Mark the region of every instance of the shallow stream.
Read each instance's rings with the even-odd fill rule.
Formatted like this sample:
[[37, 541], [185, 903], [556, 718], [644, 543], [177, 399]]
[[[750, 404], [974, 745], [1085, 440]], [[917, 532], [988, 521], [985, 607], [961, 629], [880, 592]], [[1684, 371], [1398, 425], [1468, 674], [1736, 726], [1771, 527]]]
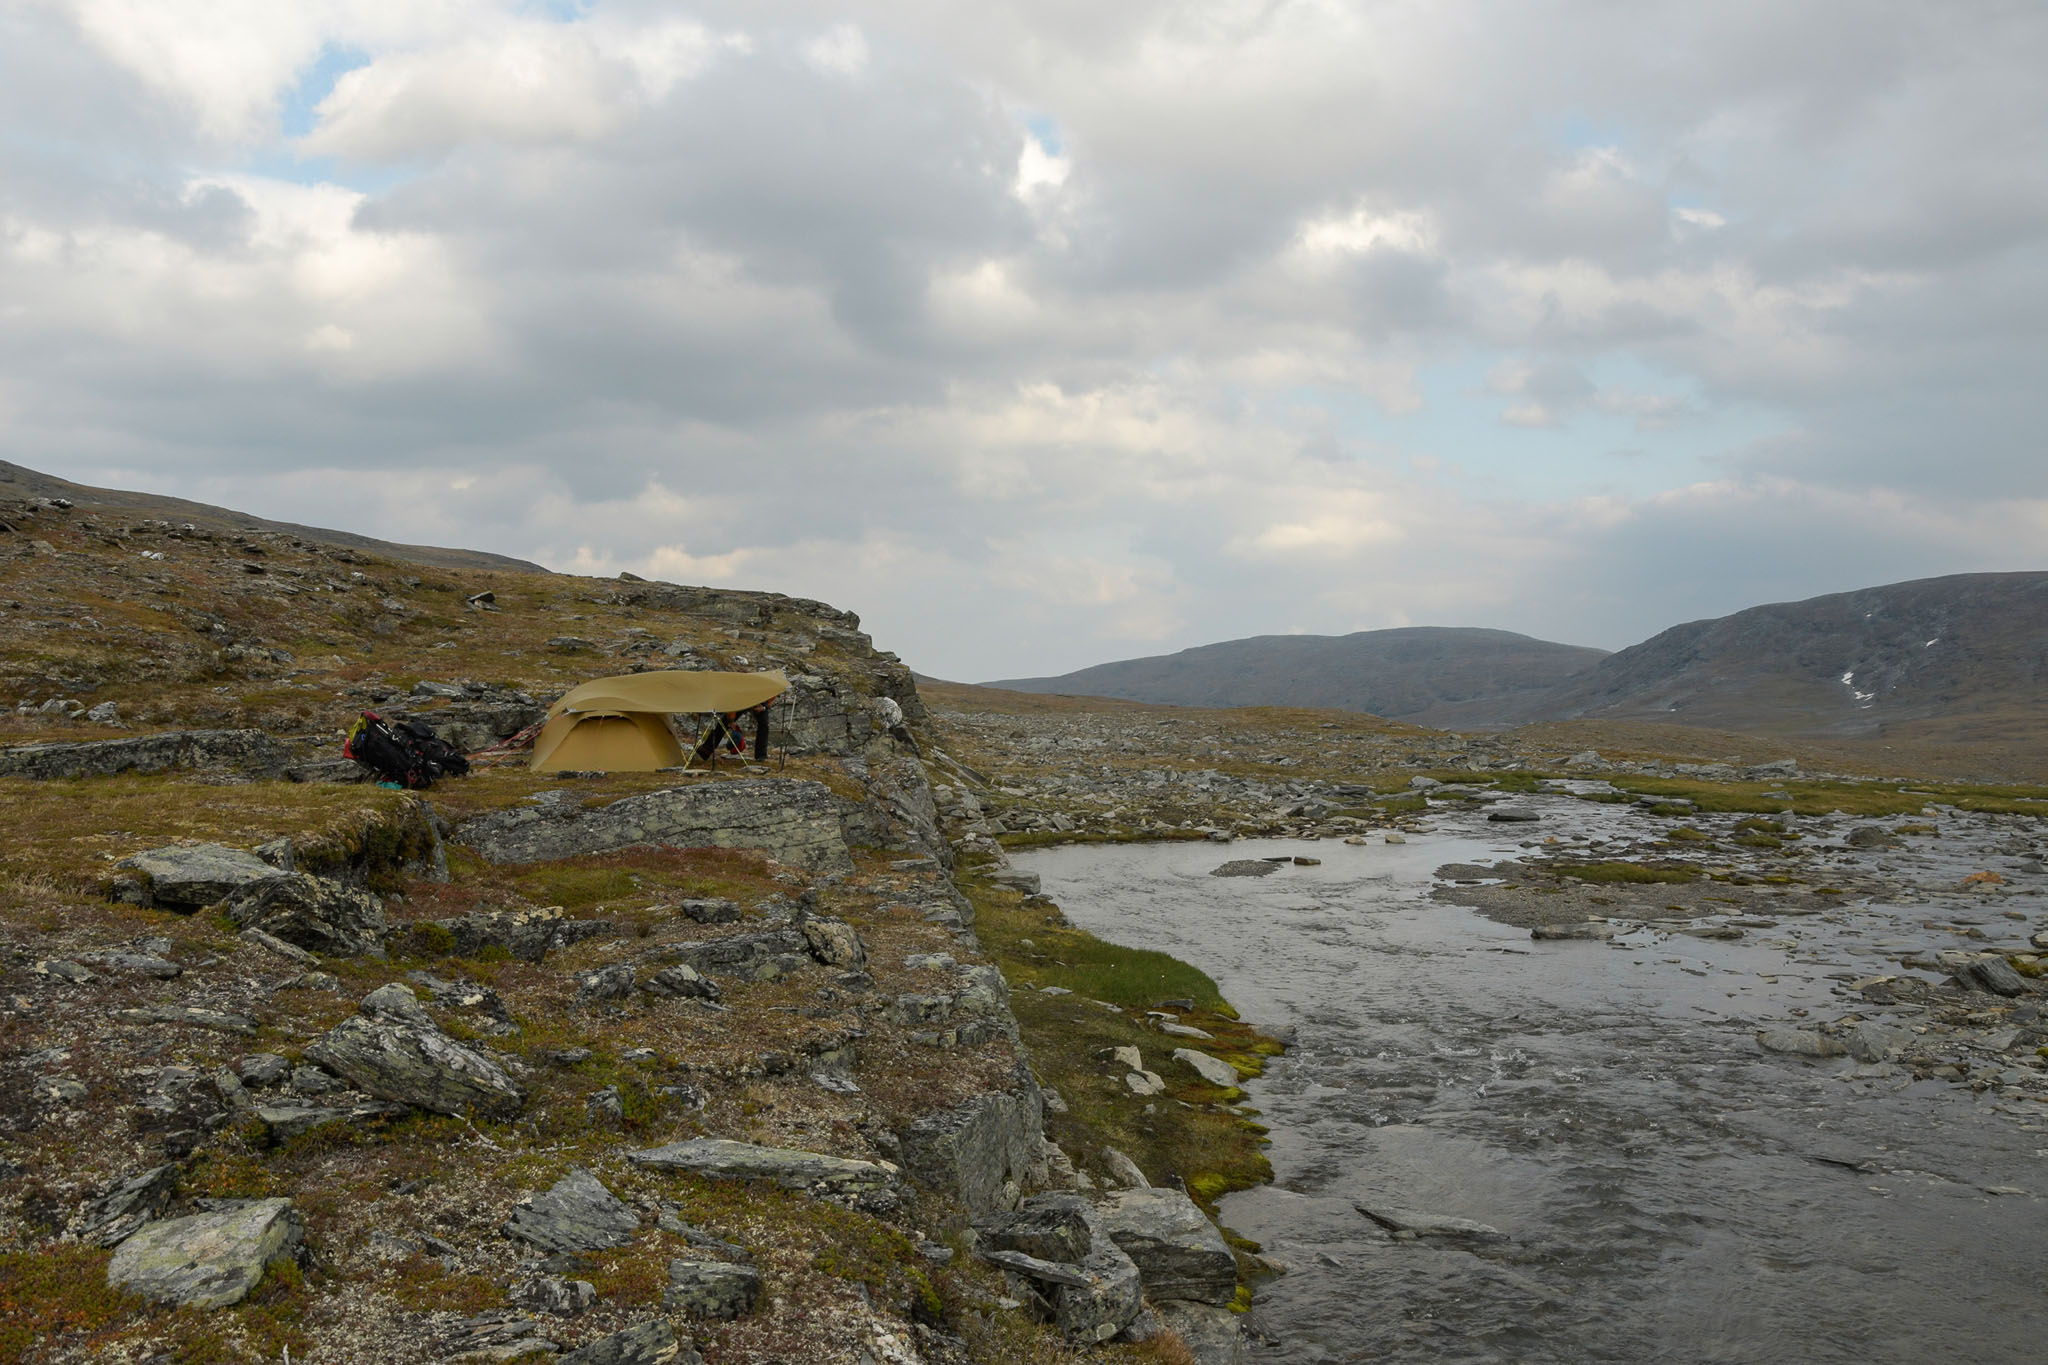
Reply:
[[[1546, 942], [1430, 896], [1438, 866], [1515, 857], [1531, 826], [1490, 825], [1477, 813], [1438, 817], [1405, 844], [1272, 841], [1056, 848], [1016, 856], [1075, 923], [1116, 942], [1162, 949], [1204, 968], [1251, 1023], [1293, 1035], [1291, 1052], [1247, 1089], [1271, 1130], [1275, 1184], [1226, 1198], [1222, 1216], [1288, 1272], [1259, 1286], [1252, 1317], [1258, 1361], [1773, 1362], [2048, 1362], [2048, 1107], [1840, 1058], [1819, 1061], [1761, 1052], [1757, 1029], [1840, 1012], [1839, 983], [1887, 967], [1869, 958], [1879, 933], [1925, 938], [1916, 910], [1864, 904], [1838, 922], [1802, 921], [1798, 937], [1708, 941], [1645, 930], [1613, 942]], [[1558, 797], [1538, 799], [1547, 833], [1599, 834], [1637, 815]], [[1414, 1214], [1472, 1220], [1503, 1236], [1395, 1233], [1359, 1211], [1360, 1204], [1414, 1225]], [[1223, 861], [1287, 854], [1322, 860], [1258, 879], [1209, 876]]]

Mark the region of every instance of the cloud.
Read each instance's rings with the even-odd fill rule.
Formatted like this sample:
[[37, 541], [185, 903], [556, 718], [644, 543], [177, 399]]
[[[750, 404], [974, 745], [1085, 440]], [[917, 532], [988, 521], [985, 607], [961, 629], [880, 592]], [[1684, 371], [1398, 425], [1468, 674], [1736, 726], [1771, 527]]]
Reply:
[[1403, 6], [999, 0], [977, 7], [486, 0], [308, 0], [301, 4], [38, 0], [1, 14], [0, 283], [0, 455], [86, 480], [150, 487], [406, 539], [472, 544], [558, 565], [774, 587], [850, 605], [917, 666], [962, 677], [1027, 674], [1247, 633], [1433, 622], [1492, 625], [1617, 646], [1691, 614], [1937, 571], [2037, 565], [2048, 493], [2039, 377], [2048, 353], [2048, 175], [2030, 131], [2048, 121], [2048, 24], [2022, 6], [1936, 12], [1849, 4]]

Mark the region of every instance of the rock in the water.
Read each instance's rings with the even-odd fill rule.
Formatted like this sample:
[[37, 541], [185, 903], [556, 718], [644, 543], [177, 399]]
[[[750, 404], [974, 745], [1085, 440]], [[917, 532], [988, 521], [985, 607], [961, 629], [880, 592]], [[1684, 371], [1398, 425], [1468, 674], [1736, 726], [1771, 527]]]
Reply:
[[193, 769], [235, 772], [249, 777], [276, 778], [284, 775], [288, 758], [283, 746], [260, 730], [189, 730], [89, 742], [30, 744], [0, 750], [0, 776], [44, 779], [160, 772], [176, 769]]
[[1195, 1071], [1205, 1081], [1212, 1085], [1220, 1087], [1236, 1087], [1240, 1081], [1239, 1073], [1231, 1064], [1210, 1054], [1187, 1048], [1178, 1048], [1172, 1054], [1173, 1059], [1181, 1062]]
[[1419, 1237], [1439, 1237], [1487, 1242], [1508, 1241], [1508, 1235], [1489, 1225], [1465, 1218], [1388, 1207], [1370, 1206], [1359, 1203], [1353, 1206], [1368, 1218], [1390, 1231], [1411, 1233]]
[[867, 960], [865, 947], [853, 926], [843, 920], [819, 917], [805, 920], [801, 928], [811, 953], [821, 963], [850, 971], [864, 970]]
[[1883, 848], [1895, 846], [1900, 842], [1890, 830], [1878, 825], [1862, 825], [1851, 829], [1845, 839], [1845, 843], [1851, 848]]
[[1263, 877], [1278, 871], [1280, 865], [1260, 859], [1241, 859], [1227, 862], [1214, 869], [1210, 875], [1218, 877]]
[[670, 1284], [663, 1297], [664, 1307], [703, 1318], [734, 1319], [750, 1311], [758, 1298], [761, 1284], [759, 1273], [751, 1267], [718, 1261], [676, 1259], [669, 1263]]
[[281, 879], [286, 875], [248, 851], [208, 844], [172, 845], [134, 855], [118, 865], [141, 874], [153, 904], [187, 911], [210, 905], [253, 885]]
[[1525, 808], [1515, 807], [1496, 807], [1488, 811], [1488, 820], [1492, 822], [1505, 823], [1525, 823], [1538, 821], [1542, 818], [1539, 812]]
[[495, 864], [543, 861], [639, 846], [757, 848], [778, 861], [819, 873], [850, 873], [854, 868], [841, 826], [838, 799], [821, 783], [792, 779], [747, 779], [673, 789], [625, 798], [593, 810], [569, 801], [527, 806], [477, 817], [458, 827], [455, 837]]
[[1822, 1058], [1844, 1056], [1848, 1050], [1841, 1042], [1813, 1031], [1787, 1028], [1760, 1031], [1757, 1035], [1758, 1044], [1766, 1050], [1777, 1053]]
[[593, 1251], [623, 1245], [638, 1234], [639, 1217], [588, 1171], [577, 1166], [547, 1191], [518, 1203], [504, 1229], [505, 1233], [551, 1252]]
[[1605, 921], [1588, 921], [1584, 922], [1553, 925], [1539, 925], [1531, 930], [1531, 938], [1537, 940], [1608, 940], [1615, 936], [1614, 927]]
[[1844, 1039], [1849, 1054], [1859, 1062], [1875, 1063], [1887, 1060], [1909, 1035], [1869, 1021], [1862, 1021], [1853, 1026]]
[[290, 1199], [275, 1198], [232, 1202], [202, 1213], [147, 1225], [117, 1246], [107, 1268], [108, 1285], [156, 1302], [188, 1307], [221, 1307], [238, 1303], [254, 1289], [270, 1264], [295, 1256], [302, 1238], [302, 1222]]
[[894, 1204], [900, 1184], [894, 1167], [798, 1150], [775, 1148], [728, 1140], [700, 1138], [627, 1154], [627, 1160], [640, 1167], [688, 1172], [712, 1178], [770, 1181], [785, 1188], [849, 1200], [865, 1205]]
[[499, 1064], [431, 1027], [359, 1015], [346, 1019], [306, 1049], [306, 1057], [347, 1079], [367, 1094], [441, 1113], [458, 1115], [470, 1110], [500, 1119], [516, 1114], [524, 1103], [524, 1090]]
[[1096, 1207], [1097, 1225], [1137, 1264], [1148, 1299], [1183, 1299], [1219, 1304], [1230, 1303], [1237, 1289], [1236, 1259], [1219, 1231], [1189, 1196], [1176, 1189], [1154, 1188], [1117, 1191], [1106, 1195]]
[[382, 902], [372, 894], [307, 874], [274, 872], [271, 877], [246, 884], [229, 895], [224, 908], [238, 927], [257, 930], [304, 950], [336, 956], [381, 955], [388, 926]]
[[2006, 997], [2018, 996], [2027, 990], [2025, 981], [2004, 957], [1996, 956], [1984, 956], [1969, 962], [1955, 972], [1956, 981], [1968, 990], [1982, 991]]
[[701, 1365], [701, 1357], [679, 1341], [672, 1327], [665, 1321], [649, 1320], [559, 1356], [554, 1365]]
[[1161, 1323], [1178, 1334], [1194, 1359], [1195, 1365], [1246, 1365], [1249, 1360], [1249, 1344], [1242, 1325], [1242, 1316], [1225, 1307], [1210, 1303], [1181, 1300], [1155, 1300], [1154, 1306]]

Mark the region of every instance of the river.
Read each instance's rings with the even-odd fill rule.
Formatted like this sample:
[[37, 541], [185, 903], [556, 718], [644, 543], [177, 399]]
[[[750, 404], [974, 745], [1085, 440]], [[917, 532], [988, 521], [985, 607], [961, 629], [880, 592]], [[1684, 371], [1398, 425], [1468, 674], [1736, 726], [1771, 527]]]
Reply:
[[[1164, 949], [1206, 970], [1250, 1022], [1292, 1035], [1292, 1050], [1247, 1090], [1271, 1131], [1274, 1184], [1226, 1198], [1221, 1214], [1287, 1272], [1258, 1286], [1251, 1318], [1258, 1361], [1771, 1362], [2048, 1362], [2048, 1107], [1844, 1059], [1811, 1060], [1762, 1052], [1757, 1029], [1843, 1009], [1840, 983], [1873, 968], [1850, 957], [1910, 909], [1874, 904], [1788, 939], [1711, 942], [1645, 930], [1612, 942], [1548, 942], [1429, 896], [1438, 866], [1515, 857], [1528, 828], [1488, 824], [1476, 814], [1438, 817], [1405, 844], [1272, 841], [1057, 848], [1016, 855], [1074, 922], [1112, 941]], [[1539, 798], [1548, 830], [1592, 834], [1638, 815], [1560, 798]], [[1415, 1215], [1473, 1220], [1502, 1236], [1397, 1234], [1363, 1214], [1359, 1205], [1413, 1224]], [[1322, 860], [1259, 879], [1208, 876], [1221, 861], [1289, 854]]]

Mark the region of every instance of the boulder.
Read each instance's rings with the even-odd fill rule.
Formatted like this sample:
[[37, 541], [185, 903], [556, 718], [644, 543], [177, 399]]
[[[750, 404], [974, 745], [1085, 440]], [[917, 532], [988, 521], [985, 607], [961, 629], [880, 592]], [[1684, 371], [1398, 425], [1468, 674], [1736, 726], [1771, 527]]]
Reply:
[[800, 1150], [774, 1148], [723, 1139], [699, 1138], [626, 1154], [629, 1162], [645, 1168], [686, 1172], [717, 1179], [765, 1180], [786, 1188], [875, 1208], [893, 1207], [901, 1197], [897, 1168], [886, 1164], [834, 1157]]
[[740, 1317], [752, 1309], [759, 1296], [761, 1285], [760, 1274], [751, 1267], [719, 1261], [676, 1259], [669, 1263], [670, 1284], [663, 1297], [663, 1307], [702, 1318], [729, 1319]]
[[258, 931], [304, 950], [336, 956], [382, 955], [387, 927], [383, 904], [375, 895], [325, 879], [288, 871], [245, 884], [227, 896], [224, 909], [238, 927]]
[[1241, 1315], [1217, 1304], [1179, 1300], [1155, 1300], [1153, 1306], [1163, 1326], [1178, 1333], [1196, 1365], [1246, 1365], [1250, 1358], [1249, 1343], [1243, 1329]]
[[630, 997], [636, 988], [635, 972], [631, 965], [620, 963], [582, 973], [577, 977], [576, 1006], [581, 1009], [600, 1002], [621, 1000]]
[[216, 903], [255, 884], [282, 879], [286, 875], [250, 852], [212, 844], [173, 845], [133, 855], [118, 865], [141, 874], [153, 904], [188, 911]]
[[360, 1124], [402, 1116], [407, 1111], [404, 1105], [384, 1102], [365, 1102], [346, 1108], [327, 1105], [307, 1105], [289, 1101], [258, 1105], [249, 1112], [262, 1125], [265, 1142], [272, 1144], [283, 1143], [319, 1127], [334, 1123]]
[[1054, 1318], [1067, 1340], [1080, 1345], [1106, 1342], [1124, 1331], [1136, 1318], [1142, 1305], [1142, 1286], [1138, 1268], [1115, 1243], [1100, 1237], [1087, 1257], [1075, 1267], [1084, 1283], [1054, 1286], [1051, 1297]]
[[1504, 823], [1526, 823], [1539, 821], [1542, 817], [1540, 813], [1534, 810], [1518, 807], [1496, 807], [1488, 811], [1487, 819], [1491, 822]]
[[511, 1303], [534, 1311], [560, 1317], [578, 1316], [593, 1306], [597, 1297], [595, 1287], [590, 1281], [568, 1279], [558, 1275], [539, 1275], [520, 1283], [514, 1287], [509, 1296]]
[[284, 746], [259, 730], [189, 730], [78, 743], [43, 743], [0, 749], [0, 777], [43, 779], [82, 777], [192, 769], [229, 772], [252, 778], [275, 779], [283, 777], [289, 761]]
[[810, 952], [819, 962], [849, 971], [863, 971], [867, 962], [866, 949], [858, 933], [852, 925], [840, 919], [818, 917], [806, 919], [802, 925], [802, 932]]
[[1220, 1087], [1236, 1087], [1241, 1079], [1235, 1067], [1225, 1061], [1210, 1054], [1187, 1048], [1178, 1048], [1172, 1054], [1173, 1059], [1181, 1062], [1197, 1073], [1207, 1083]]
[[683, 1345], [668, 1322], [657, 1320], [646, 1321], [557, 1357], [555, 1365], [701, 1365], [701, 1358], [695, 1350]]
[[1841, 1042], [1813, 1031], [1787, 1028], [1760, 1031], [1757, 1035], [1758, 1044], [1767, 1051], [1784, 1054], [1823, 1058], [1847, 1055], [1847, 1049]]
[[1077, 1199], [1040, 1196], [1026, 1201], [1017, 1211], [983, 1215], [972, 1222], [982, 1249], [1017, 1252], [1043, 1261], [1073, 1264], [1083, 1260], [1093, 1245], [1093, 1232], [1088, 1217]]
[[1132, 1158], [1115, 1148], [1105, 1147], [1101, 1152], [1102, 1163], [1110, 1178], [1126, 1188], [1139, 1189], [1152, 1188], [1148, 1179]]
[[813, 962], [808, 940], [800, 930], [791, 928], [730, 936], [726, 938], [676, 943], [660, 951], [660, 959], [688, 966], [699, 974], [732, 976], [747, 979], [770, 979], [797, 971]]
[[505, 1118], [516, 1114], [524, 1104], [524, 1089], [496, 1062], [442, 1034], [437, 1028], [359, 1014], [344, 1020], [306, 1049], [306, 1056], [372, 1096], [456, 1116], [471, 1110], [490, 1117]]
[[594, 1251], [623, 1245], [639, 1233], [639, 1217], [588, 1171], [577, 1166], [544, 1193], [520, 1201], [502, 1231], [549, 1252]]
[[950, 1195], [975, 1214], [1013, 1205], [1042, 1149], [1043, 1107], [1036, 1083], [1021, 1075], [1017, 1092], [993, 1092], [973, 1097], [959, 1105], [921, 1118], [899, 1133], [900, 1158], [907, 1173], [922, 1186]]
[[692, 898], [681, 901], [677, 906], [677, 912], [699, 924], [738, 923], [742, 917], [741, 907], [733, 900], [721, 898]]
[[699, 785], [629, 797], [592, 810], [572, 802], [551, 802], [481, 815], [456, 828], [455, 838], [494, 864], [546, 861], [639, 846], [754, 848], [778, 861], [822, 874], [849, 874], [854, 866], [841, 828], [838, 799], [821, 783], [792, 779], [748, 779]]
[[1217, 1228], [1187, 1194], [1172, 1188], [1117, 1190], [1105, 1196], [1095, 1209], [1098, 1228], [1127, 1254], [1138, 1267], [1147, 1297], [1154, 1300], [1181, 1299], [1227, 1305], [1238, 1289], [1236, 1259]]
[[240, 1302], [257, 1286], [269, 1265], [295, 1256], [303, 1236], [301, 1220], [290, 1199], [223, 1201], [206, 1212], [147, 1225], [118, 1245], [107, 1267], [108, 1285], [153, 1301], [181, 1307], [223, 1307]]

